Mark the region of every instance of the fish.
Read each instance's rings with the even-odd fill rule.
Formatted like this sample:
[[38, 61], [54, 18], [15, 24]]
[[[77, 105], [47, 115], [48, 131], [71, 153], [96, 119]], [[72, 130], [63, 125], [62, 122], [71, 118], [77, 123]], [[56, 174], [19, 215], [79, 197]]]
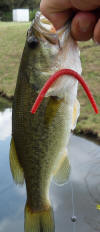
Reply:
[[25, 182], [27, 196], [24, 214], [24, 232], [55, 232], [55, 227], [53, 207], [50, 201], [49, 191], [51, 182], [53, 180], [60, 186], [67, 182], [70, 176], [71, 168], [67, 150], [71, 132], [75, 128], [80, 112], [80, 105], [77, 98], [78, 81], [71, 76], [64, 75], [61, 79], [57, 80], [48, 90], [44, 99], [34, 116], [31, 112], [31, 108], [44, 84], [53, 73], [62, 68], [70, 68], [80, 73], [82, 71], [78, 46], [75, 40], [72, 38], [70, 30], [70, 22], [67, 22], [64, 27], [57, 31], [48, 19], [43, 16], [41, 12], [37, 12], [34, 20], [28, 30], [24, 50], [22, 56], [18, 74], [17, 82], [15, 90], [12, 111], [12, 135], [10, 147], [10, 166], [13, 178], [16, 184], [23, 185]]

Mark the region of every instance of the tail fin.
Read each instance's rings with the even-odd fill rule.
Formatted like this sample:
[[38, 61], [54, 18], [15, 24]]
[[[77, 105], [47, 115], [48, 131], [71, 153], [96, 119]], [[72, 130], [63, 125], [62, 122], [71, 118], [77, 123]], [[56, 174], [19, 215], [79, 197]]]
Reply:
[[54, 220], [53, 212], [52, 208], [46, 209], [48, 210], [42, 211], [32, 212], [32, 211], [28, 206], [26, 203], [25, 212], [25, 225], [24, 223], [25, 232], [53, 232], [55, 231]]

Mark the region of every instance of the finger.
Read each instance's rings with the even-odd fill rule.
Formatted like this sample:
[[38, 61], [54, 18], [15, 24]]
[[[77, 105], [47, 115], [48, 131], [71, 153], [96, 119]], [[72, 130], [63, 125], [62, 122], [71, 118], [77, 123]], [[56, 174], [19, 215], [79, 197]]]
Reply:
[[57, 30], [64, 26], [64, 25], [67, 21], [72, 15], [73, 14], [72, 10], [68, 10], [67, 12], [61, 12], [48, 15], [48, 19], [51, 21], [55, 28]]
[[94, 32], [94, 36], [93, 37], [96, 42], [100, 43], [100, 19], [99, 19], [95, 27]]
[[78, 0], [71, 0], [72, 6], [79, 10], [84, 11], [91, 11], [95, 9], [100, 8], [100, 0], [94, 0], [96, 1], [92, 0], [86, 0], [82, 1]]
[[88, 12], [78, 12], [74, 17], [72, 21], [71, 27], [71, 31], [72, 35], [73, 36], [75, 40], [84, 41], [88, 40], [93, 37], [93, 33], [94, 29], [97, 19], [95, 14]]
[[57, 9], [53, 10], [52, 11], [49, 7], [46, 11], [46, 9], [45, 5], [41, 1], [40, 7], [40, 11], [41, 9], [42, 14], [50, 20], [54, 26], [56, 30], [60, 29], [66, 22], [71, 16], [73, 13], [72, 9], [69, 9], [66, 11], [61, 10], [63, 11], [57, 11]]

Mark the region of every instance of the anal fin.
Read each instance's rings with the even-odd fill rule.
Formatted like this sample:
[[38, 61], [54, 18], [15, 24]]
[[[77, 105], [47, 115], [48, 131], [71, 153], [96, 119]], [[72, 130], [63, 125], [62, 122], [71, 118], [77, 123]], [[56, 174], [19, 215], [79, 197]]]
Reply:
[[62, 157], [62, 158], [59, 163], [57, 168], [54, 173], [54, 177], [53, 177], [55, 182], [59, 185], [61, 185], [67, 182], [68, 178], [69, 179], [71, 167], [70, 168], [70, 164], [67, 154], [66, 156], [66, 152]]
[[14, 140], [12, 137], [11, 141], [10, 150], [10, 166], [13, 178], [17, 185], [18, 184], [22, 184], [20, 185], [24, 184], [24, 174], [23, 169], [20, 164], [18, 158], [17, 153], [15, 147]]

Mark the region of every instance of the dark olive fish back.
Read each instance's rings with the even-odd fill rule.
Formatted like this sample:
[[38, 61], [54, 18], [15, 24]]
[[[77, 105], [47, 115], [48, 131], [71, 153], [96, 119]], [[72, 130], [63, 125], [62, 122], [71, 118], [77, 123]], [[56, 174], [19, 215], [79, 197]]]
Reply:
[[[46, 198], [48, 183], [52, 174], [57, 157], [65, 144], [65, 136], [67, 139], [66, 122], [66, 104], [64, 100], [59, 99], [55, 97], [51, 97], [45, 98], [43, 102], [35, 115], [32, 115], [30, 111], [33, 103], [35, 102], [38, 92], [33, 85], [29, 84], [27, 73], [23, 72], [24, 66], [24, 62], [22, 67], [21, 65], [15, 93], [13, 105], [13, 122], [12, 133], [15, 143], [16, 150], [18, 157], [20, 163], [23, 168], [26, 181], [27, 191], [28, 197], [28, 201], [30, 205], [33, 209], [44, 209], [46, 202]], [[41, 192], [42, 181], [43, 183], [43, 189]], [[42, 201], [41, 197], [43, 197], [43, 205]]]
[[27, 193], [27, 200], [25, 210], [25, 232], [54, 232], [53, 212], [50, 205], [49, 196], [49, 189], [51, 180], [59, 165], [60, 161], [64, 164], [65, 162], [66, 166], [62, 165], [64, 169], [63, 176], [67, 176], [66, 168], [69, 163], [65, 161], [66, 157], [64, 154], [70, 132], [70, 127], [72, 119], [70, 117], [72, 109], [70, 107], [66, 102], [65, 98], [60, 99], [60, 98], [51, 96], [44, 99], [38, 110], [35, 115], [30, 114], [31, 108], [37, 97], [40, 90], [48, 78], [49, 74], [49, 70], [54, 59], [54, 58], [51, 54], [49, 45], [45, 47], [45, 44], [35, 44], [35, 46], [29, 46], [27, 40], [26, 42], [24, 50], [21, 61], [15, 92], [13, 104], [12, 121], [12, 139], [10, 153], [10, 164], [13, 177], [17, 183], [23, 183], [23, 179], [25, 178], [26, 187]]

